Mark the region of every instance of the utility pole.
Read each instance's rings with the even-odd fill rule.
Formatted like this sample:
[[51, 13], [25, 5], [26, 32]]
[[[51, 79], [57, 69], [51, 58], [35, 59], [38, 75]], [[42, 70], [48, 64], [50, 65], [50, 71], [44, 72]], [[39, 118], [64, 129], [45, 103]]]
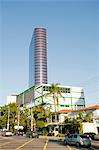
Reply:
[[9, 104], [8, 106], [8, 117], [7, 126], [7, 130], [9, 130], [9, 121], [10, 111]]

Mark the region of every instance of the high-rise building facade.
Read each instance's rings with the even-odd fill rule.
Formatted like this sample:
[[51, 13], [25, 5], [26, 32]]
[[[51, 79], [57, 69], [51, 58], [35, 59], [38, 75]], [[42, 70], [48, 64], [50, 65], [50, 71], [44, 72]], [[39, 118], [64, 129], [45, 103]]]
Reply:
[[36, 29], [35, 27], [33, 34], [29, 49], [29, 87], [33, 86], [34, 85], [48, 84], [47, 83], [47, 46], [46, 33], [46, 29], [42, 27], [37, 27]]

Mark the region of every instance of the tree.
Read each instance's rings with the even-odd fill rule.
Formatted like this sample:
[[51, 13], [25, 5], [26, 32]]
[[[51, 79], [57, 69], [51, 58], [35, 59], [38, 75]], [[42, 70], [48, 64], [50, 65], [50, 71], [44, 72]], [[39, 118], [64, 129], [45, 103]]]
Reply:
[[9, 117], [10, 129], [14, 131], [14, 127], [16, 124], [16, 119], [17, 111], [17, 107], [16, 103], [12, 103], [8, 105], [9, 111], [8, 109], [9, 113]]
[[28, 108], [24, 107], [22, 108], [24, 109], [20, 110], [20, 126], [21, 124], [24, 128], [24, 131], [29, 130], [31, 128], [30, 123], [30, 118], [31, 120], [30, 113], [30, 112]]
[[34, 118], [34, 123], [37, 125], [35, 126], [39, 128], [42, 127], [40, 128], [44, 127], [47, 122], [47, 116], [46, 111], [43, 106], [39, 105], [37, 107], [36, 105], [33, 109], [33, 112], [34, 116], [33, 114]]
[[88, 122], [92, 122], [92, 112], [87, 112], [85, 116], [83, 121]]
[[82, 133], [82, 125], [83, 119], [84, 115], [83, 117], [83, 112], [81, 111], [80, 110], [77, 114], [77, 118], [75, 120], [76, 124], [77, 124], [79, 134], [80, 133]]
[[7, 116], [8, 112], [7, 105], [3, 106], [2, 105], [1, 110], [0, 123], [0, 124], [2, 128], [6, 128], [7, 126]]
[[55, 113], [55, 122], [57, 122], [57, 114], [59, 102], [58, 96], [59, 94], [62, 98], [63, 96], [61, 94], [61, 89], [60, 91], [59, 84], [58, 83], [54, 84], [55, 83], [51, 84], [51, 88], [49, 89], [49, 93], [45, 94], [45, 97], [50, 96], [52, 95], [54, 103]]
[[[16, 117], [16, 113], [17, 107], [15, 103], [11, 103], [11, 104], [3, 106], [1, 108], [2, 115], [0, 117], [0, 124], [2, 127], [3, 128], [7, 128], [7, 124], [9, 123], [9, 124], [10, 129], [13, 130], [14, 130], [14, 126], [16, 123], [15, 124]], [[9, 117], [8, 116], [8, 111], [9, 113]], [[9, 121], [8, 123], [8, 118], [9, 120]]]
[[68, 134], [71, 133], [69, 134], [78, 133], [82, 133], [82, 121], [81, 120], [73, 119], [66, 117], [64, 128], [64, 130], [62, 130], [66, 133], [64, 134]]
[[77, 113], [77, 119], [81, 119], [82, 121], [83, 117], [83, 113], [84, 112], [80, 111]]
[[[11, 103], [11, 104], [0, 107], [0, 112], [2, 112], [0, 116], [0, 124], [1, 128], [7, 128], [7, 126], [8, 122], [9, 122], [9, 129], [13, 131], [14, 131], [14, 126], [17, 125], [18, 125], [18, 112], [20, 112], [19, 115], [19, 125], [23, 126], [25, 131], [29, 129], [30, 131], [31, 127], [31, 114], [29, 109], [25, 107], [24, 107], [21, 109], [18, 107], [17, 106], [15, 103]], [[33, 120], [33, 124], [37, 126], [35, 127], [39, 127], [37, 128], [42, 127], [40, 128], [44, 127], [47, 122], [48, 115], [49, 115], [47, 110], [47, 113], [44, 107], [45, 106], [36, 106], [32, 108], [33, 116], [34, 114]], [[8, 107], [9, 109], [9, 116], [10, 117], [8, 117], [8, 113]], [[10, 121], [8, 121], [8, 118], [10, 119], [9, 120]]]

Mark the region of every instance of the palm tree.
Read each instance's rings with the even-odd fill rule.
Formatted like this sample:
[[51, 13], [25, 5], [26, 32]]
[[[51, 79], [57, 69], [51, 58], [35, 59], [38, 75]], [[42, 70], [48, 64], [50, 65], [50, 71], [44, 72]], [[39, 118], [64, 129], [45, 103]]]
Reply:
[[54, 102], [55, 114], [55, 122], [57, 122], [57, 114], [59, 101], [58, 96], [59, 94], [62, 98], [63, 96], [61, 94], [61, 89], [60, 91], [59, 84], [58, 83], [54, 84], [55, 83], [51, 84], [51, 87], [49, 89], [49, 93], [45, 94], [45, 97], [52, 95], [53, 97]]

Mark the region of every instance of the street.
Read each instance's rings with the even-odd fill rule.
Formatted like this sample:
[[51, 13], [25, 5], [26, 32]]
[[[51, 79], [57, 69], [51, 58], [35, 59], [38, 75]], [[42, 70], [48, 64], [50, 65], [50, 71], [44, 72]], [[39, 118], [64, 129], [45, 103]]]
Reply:
[[[46, 138], [43, 138], [41, 137], [37, 139], [35, 138], [29, 138], [24, 136], [20, 136], [4, 137], [0, 136], [0, 150], [77, 150], [81, 149], [82, 150], [99, 150], [99, 141], [92, 141], [92, 147], [90, 148], [77, 148], [74, 146], [65, 146], [63, 141], [56, 140], [52, 138], [53, 139], [49, 138], [50, 139]], [[94, 144], [94, 148], [93, 146]]]

